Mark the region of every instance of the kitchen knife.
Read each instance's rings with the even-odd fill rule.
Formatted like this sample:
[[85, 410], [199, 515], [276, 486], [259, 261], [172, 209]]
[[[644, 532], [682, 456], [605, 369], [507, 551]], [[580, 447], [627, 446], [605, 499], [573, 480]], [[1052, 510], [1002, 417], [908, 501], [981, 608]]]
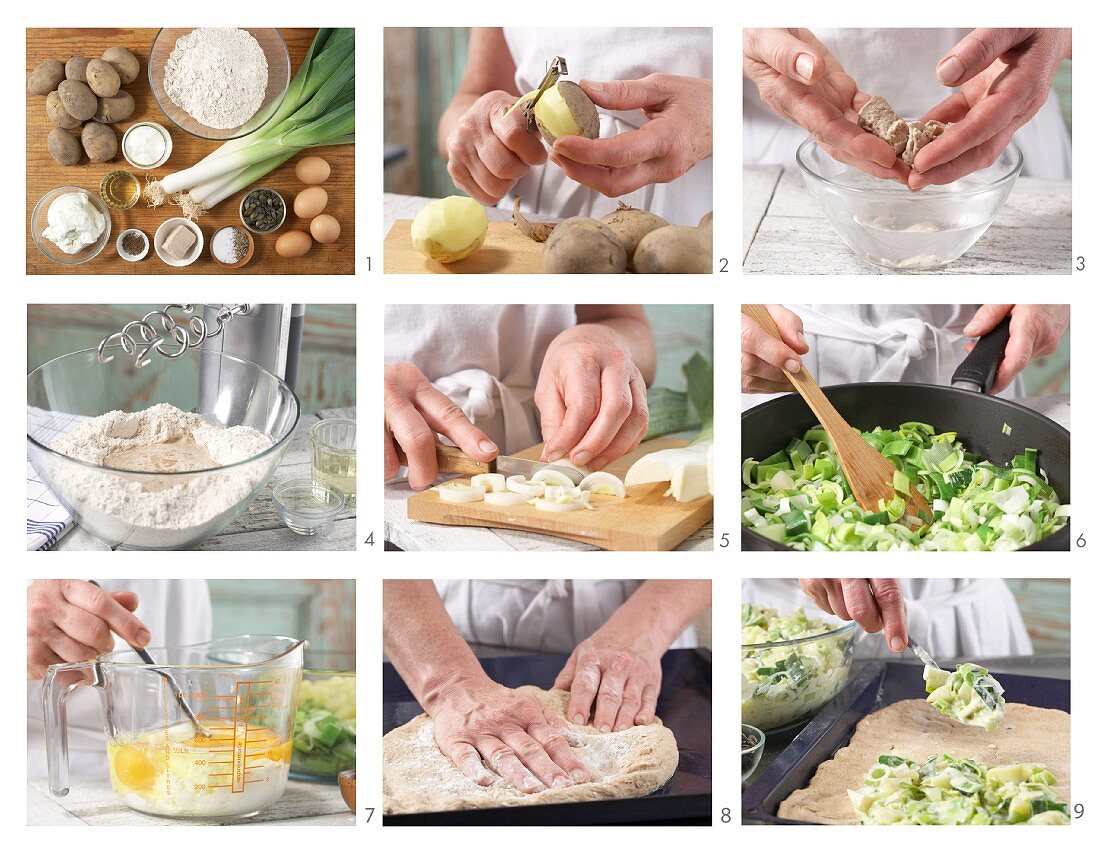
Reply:
[[[561, 465], [549, 465], [540, 461], [505, 455], [500, 455], [492, 461], [486, 462], [473, 459], [456, 447], [437, 444], [436, 449], [437, 462], [440, 473], [452, 473], [470, 476], [488, 473], [500, 473], [507, 476], [520, 475], [527, 479], [540, 470], [550, 467], [566, 475], [576, 486], [584, 476], [580, 472]], [[404, 466], [408, 466], [407, 457], [402, 449], [397, 448], [398, 461]]]

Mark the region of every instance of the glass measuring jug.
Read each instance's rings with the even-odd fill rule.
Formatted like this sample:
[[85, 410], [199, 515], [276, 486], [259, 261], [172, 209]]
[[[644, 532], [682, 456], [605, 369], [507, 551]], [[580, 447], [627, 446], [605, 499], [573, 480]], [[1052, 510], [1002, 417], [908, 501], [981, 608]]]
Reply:
[[[50, 788], [54, 795], [65, 796], [69, 790], [66, 702], [75, 689], [87, 685], [97, 689], [103, 709], [110, 775], [115, 794], [130, 808], [146, 814], [183, 819], [221, 819], [253, 816], [279, 799], [286, 788], [293, 745], [293, 725], [307, 642], [287, 637], [244, 635], [196, 645], [147, 649], [157, 664], [148, 666], [133, 650], [110, 652], [90, 661], [50, 666], [44, 679], [43, 700]], [[191, 720], [181, 705], [181, 696], [199, 724]]]

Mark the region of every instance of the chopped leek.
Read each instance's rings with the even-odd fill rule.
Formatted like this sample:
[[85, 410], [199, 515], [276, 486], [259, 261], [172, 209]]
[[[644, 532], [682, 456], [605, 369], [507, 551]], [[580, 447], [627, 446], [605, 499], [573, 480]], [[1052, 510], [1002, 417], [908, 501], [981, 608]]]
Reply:
[[[974, 456], [958, 441], [956, 432], [937, 433], [928, 423], [908, 422], [891, 431], [880, 427], [860, 435], [897, 467], [893, 482], [896, 498], [883, 501], [874, 512], [864, 512], [854, 499], [826, 433], [818, 425], [787, 444], [787, 448], [759, 461], [750, 457], [742, 463], [742, 525], [797, 550], [879, 550], [1006, 551], [1028, 546], [1066, 526], [1070, 507], [1062, 504], [1040, 468], [1037, 449], [1027, 448], [1003, 468]], [[915, 531], [904, 520], [904, 498], [915, 488], [934, 510], [931, 524]]]

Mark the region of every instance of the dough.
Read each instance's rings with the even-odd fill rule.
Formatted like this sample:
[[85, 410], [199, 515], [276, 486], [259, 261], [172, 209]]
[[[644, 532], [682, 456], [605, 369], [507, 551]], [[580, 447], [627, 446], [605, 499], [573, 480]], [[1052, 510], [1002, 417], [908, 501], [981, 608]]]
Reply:
[[912, 168], [915, 157], [919, 150], [941, 135], [951, 125], [933, 120], [928, 122], [914, 121], [907, 122], [898, 115], [882, 96], [873, 96], [858, 113], [858, 123], [861, 128], [886, 141], [903, 160], [907, 164]]
[[[589, 726], [567, 725], [581, 742], [572, 748], [593, 777], [593, 782], [562, 789], [547, 789], [529, 794], [522, 793], [502, 778], [497, 778], [491, 786], [482, 787], [467, 779], [439, 749], [435, 742], [433, 724], [429, 716], [424, 714], [383, 736], [383, 814], [399, 814], [587, 801], [645, 796], [662, 787], [673, 774], [678, 763], [678, 751], [673, 734], [656, 719], [653, 724], [635, 727], [622, 732], [604, 734]], [[561, 690], [546, 691], [533, 686], [523, 686], [519, 690], [535, 697], [547, 708], [564, 716], [570, 694]]]
[[1012, 763], [1036, 763], [1044, 765], [1055, 777], [1059, 800], [1070, 801], [1070, 715], [1062, 711], [1012, 703], [1007, 704], [1004, 722], [993, 732], [963, 725], [943, 716], [924, 700], [915, 699], [897, 702], [868, 716], [859, 722], [849, 744], [839, 750], [832, 759], [821, 764], [808, 787], [795, 792], [779, 805], [778, 815], [782, 818], [821, 824], [860, 824], [846, 791], [861, 788], [863, 776], [881, 755], [895, 754], [922, 763], [932, 754], [945, 753], [957, 757], [974, 759], [989, 766]]

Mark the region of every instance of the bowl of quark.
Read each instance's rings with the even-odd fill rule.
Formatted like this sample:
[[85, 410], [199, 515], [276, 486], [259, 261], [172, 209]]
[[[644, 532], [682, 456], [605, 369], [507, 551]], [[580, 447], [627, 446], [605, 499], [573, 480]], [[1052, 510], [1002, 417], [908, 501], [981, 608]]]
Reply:
[[807, 187], [840, 237], [858, 257], [876, 266], [896, 271], [936, 270], [958, 259], [973, 246], [991, 224], [1005, 202], [1021, 170], [1024, 158], [1017, 144], [1011, 142], [995, 162], [952, 183], [928, 186], [915, 193], [896, 181], [877, 178], [830, 157], [813, 139], [808, 139], [799, 146], [795, 157]]
[[[79, 187], [66, 185], [54, 189], [43, 196], [33, 209], [31, 219], [32, 240], [45, 257], [62, 265], [77, 265], [90, 261], [100, 254], [109, 241], [111, 233], [111, 213], [98, 194]], [[49, 219], [53, 210], [53, 221]]]

